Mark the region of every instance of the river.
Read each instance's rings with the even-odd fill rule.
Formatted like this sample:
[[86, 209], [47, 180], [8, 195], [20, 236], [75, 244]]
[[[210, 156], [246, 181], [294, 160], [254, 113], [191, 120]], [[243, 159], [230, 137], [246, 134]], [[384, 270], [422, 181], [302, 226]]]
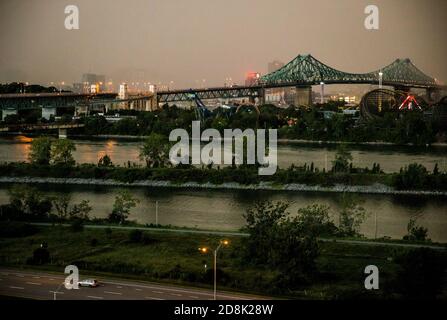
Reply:
[[[299, 208], [314, 203], [330, 205], [332, 218], [337, 222], [340, 205], [340, 195], [331, 193], [261, 191], [238, 190], [199, 190], [131, 187], [132, 194], [141, 201], [128, 218], [143, 224], [156, 223], [155, 200], [159, 203], [158, 224], [214, 230], [236, 231], [244, 225], [243, 214], [248, 207], [260, 200], [287, 201], [291, 203], [290, 212], [295, 213]], [[432, 240], [447, 243], [447, 202], [445, 197], [374, 195], [355, 195], [369, 214], [359, 231], [369, 238], [380, 237], [402, 238], [406, 233], [407, 224], [411, 218], [418, 217], [418, 224], [429, 228], [429, 236]], [[437, 162], [442, 170], [446, 170], [447, 148], [419, 148], [387, 146], [362, 147], [350, 146], [355, 165], [362, 166], [372, 166], [373, 162], [380, 163], [383, 169], [388, 172], [398, 171], [401, 167], [413, 162], [421, 163], [431, 170]], [[77, 162], [84, 163], [96, 163], [101, 155], [108, 154], [116, 164], [122, 164], [128, 161], [137, 162], [140, 142], [108, 139], [110, 140], [75, 140], [77, 151], [74, 155]], [[89, 200], [93, 208], [91, 216], [105, 218], [111, 211], [117, 189], [112, 187], [38, 185], [39, 189], [47, 194], [56, 195], [62, 193], [70, 193], [74, 203], [84, 199]], [[324, 168], [334, 158], [335, 146], [297, 145], [288, 144], [278, 146], [278, 159], [280, 167], [288, 167], [291, 163], [300, 164], [314, 162], [317, 167]], [[30, 145], [30, 139], [22, 136], [12, 138], [0, 138], [0, 162], [9, 161], [26, 161]], [[2, 184], [0, 188], [0, 204], [8, 203], [8, 185]]]
[[[337, 221], [340, 208], [341, 195], [330, 193], [254, 191], [244, 190], [197, 190], [158, 188], [138, 188], [130, 188], [133, 195], [140, 201], [137, 207], [132, 210], [129, 220], [144, 224], [156, 223], [156, 201], [158, 201], [158, 224], [213, 230], [236, 231], [244, 225], [243, 213], [256, 202], [261, 200], [286, 201], [290, 203], [290, 213], [295, 213], [299, 208], [316, 203], [330, 206], [332, 218]], [[405, 196], [379, 195], [353, 195], [361, 204], [369, 214], [360, 229], [361, 233], [370, 238], [375, 237], [377, 220], [377, 233], [378, 237], [400, 238], [406, 234], [406, 227], [410, 219], [418, 216], [418, 223], [428, 228], [432, 241], [447, 242], [447, 202], [445, 197]], [[105, 218], [111, 211], [116, 193], [119, 189], [111, 187], [38, 185], [39, 189], [46, 194], [54, 196], [63, 193], [71, 194], [73, 204], [88, 199], [93, 208], [91, 217]], [[0, 190], [0, 204], [9, 203], [8, 185], [1, 185]]]
[[[447, 170], [447, 147], [412, 147], [408, 146], [402, 147], [388, 145], [382, 146], [348, 146], [353, 157], [354, 165], [360, 167], [372, 167], [373, 163], [379, 163], [385, 172], [396, 172], [406, 165], [417, 162], [432, 170], [437, 162], [440, 170]], [[73, 156], [78, 163], [97, 163], [100, 157], [106, 154], [110, 156], [113, 162], [119, 166], [130, 162], [140, 163], [139, 156], [139, 147], [142, 143], [138, 141], [127, 141], [115, 139], [106, 139], [104, 140], [74, 140], [77, 148]], [[300, 165], [314, 163], [315, 167], [322, 169], [331, 167], [331, 162], [334, 158], [337, 146], [331, 145], [305, 144], [290, 144], [278, 144], [278, 164], [280, 168], [288, 168], [291, 164]], [[14, 137], [0, 137], [0, 162], [6, 162], [27, 161], [32, 139], [24, 136], [16, 136]]]

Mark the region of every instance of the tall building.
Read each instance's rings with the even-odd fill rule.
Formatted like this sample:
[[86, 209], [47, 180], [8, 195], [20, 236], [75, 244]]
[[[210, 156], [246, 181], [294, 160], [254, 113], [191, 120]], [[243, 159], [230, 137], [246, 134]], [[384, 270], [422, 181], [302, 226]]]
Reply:
[[94, 84], [97, 88], [99, 92], [101, 92], [105, 91], [106, 85], [106, 79], [105, 75], [101, 75], [89, 73], [86, 73], [82, 75], [82, 82], [87, 88], [91, 89]]
[[119, 99], [127, 99], [128, 97], [128, 85], [125, 83], [124, 83], [120, 85], [119, 90]]
[[281, 68], [285, 65], [283, 62], [275, 60], [276, 61], [269, 62], [268, 65], [268, 73], [272, 73], [272, 72], [276, 71]]
[[260, 74], [256, 72], [250, 72], [248, 73], [247, 73], [245, 81], [245, 86], [251, 86], [256, 84], [260, 77]]

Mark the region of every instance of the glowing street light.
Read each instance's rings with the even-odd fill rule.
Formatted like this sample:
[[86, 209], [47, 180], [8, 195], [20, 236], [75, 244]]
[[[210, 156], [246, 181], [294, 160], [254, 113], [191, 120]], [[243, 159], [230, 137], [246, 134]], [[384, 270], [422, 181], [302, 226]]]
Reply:
[[[213, 252], [214, 260], [214, 300], [217, 300], [217, 255], [219, 251], [219, 249], [223, 246], [228, 246], [230, 243], [230, 241], [225, 239], [220, 241], [218, 246], [217, 247]], [[207, 254], [210, 250], [209, 248], [205, 247], [202, 247], [198, 249], [201, 254]]]
[[[382, 89], [383, 79], [383, 73], [381, 70], [379, 73], [379, 89]], [[378, 109], [380, 113], [382, 110], [382, 93], [380, 90], [379, 95], [379, 104]]]
[[382, 89], [383, 79], [383, 73], [381, 70], [379, 73], [379, 89]]
[[324, 88], [325, 84], [324, 82], [320, 82], [321, 94], [321, 104], [324, 104]]

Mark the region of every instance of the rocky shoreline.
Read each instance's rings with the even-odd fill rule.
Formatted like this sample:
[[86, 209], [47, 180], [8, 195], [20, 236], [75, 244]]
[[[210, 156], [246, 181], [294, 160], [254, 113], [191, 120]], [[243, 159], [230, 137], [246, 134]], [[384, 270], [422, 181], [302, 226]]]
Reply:
[[238, 183], [228, 183], [218, 184], [207, 183], [203, 184], [195, 182], [177, 183], [169, 181], [164, 181], [142, 180], [129, 183], [108, 179], [59, 178], [20, 177], [3, 177], [0, 177], [0, 183], [5, 183], [12, 184], [16, 183], [35, 184], [49, 184], [82, 185], [125, 187], [153, 187], [168, 188], [191, 189], [239, 190], [281, 191], [304, 192], [346, 193], [372, 194], [393, 195], [410, 195], [433, 196], [447, 196], [447, 192], [443, 191], [413, 190], [396, 190], [391, 187], [381, 184], [377, 184], [361, 186], [344, 185], [338, 184], [329, 187], [316, 185], [294, 184], [285, 184], [263, 183], [247, 185], [243, 185]]

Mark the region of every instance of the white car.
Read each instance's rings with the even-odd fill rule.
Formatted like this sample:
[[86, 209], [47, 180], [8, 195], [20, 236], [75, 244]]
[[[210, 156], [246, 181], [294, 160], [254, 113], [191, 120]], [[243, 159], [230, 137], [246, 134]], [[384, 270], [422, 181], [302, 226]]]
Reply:
[[90, 288], [97, 287], [99, 285], [98, 281], [95, 279], [88, 279], [80, 281], [79, 280], [78, 285], [81, 287], [92, 287]]

